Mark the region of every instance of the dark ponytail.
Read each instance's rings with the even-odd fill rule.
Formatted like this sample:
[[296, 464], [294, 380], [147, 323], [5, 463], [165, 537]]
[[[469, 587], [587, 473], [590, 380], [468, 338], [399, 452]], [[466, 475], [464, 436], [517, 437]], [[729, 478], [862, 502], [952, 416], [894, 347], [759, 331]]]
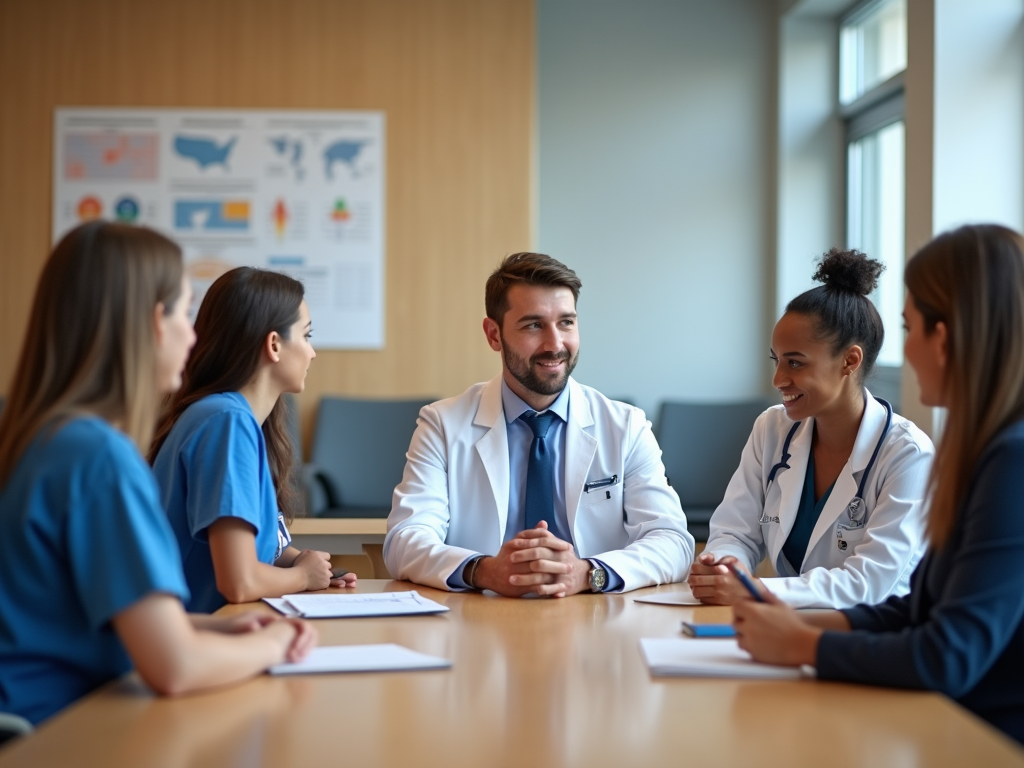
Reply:
[[869, 258], [860, 251], [833, 248], [823, 255], [812, 278], [823, 285], [804, 292], [787, 304], [786, 311], [815, 317], [818, 336], [830, 342], [835, 355], [855, 344], [862, 347], [863, 361], [860, 370], [860, 381], [866, 379], [873, 367], [881, 349], [884, 338], [884, 327], [877, 309], [867, 297], [875, 288], [884, 266], [881, 262]]

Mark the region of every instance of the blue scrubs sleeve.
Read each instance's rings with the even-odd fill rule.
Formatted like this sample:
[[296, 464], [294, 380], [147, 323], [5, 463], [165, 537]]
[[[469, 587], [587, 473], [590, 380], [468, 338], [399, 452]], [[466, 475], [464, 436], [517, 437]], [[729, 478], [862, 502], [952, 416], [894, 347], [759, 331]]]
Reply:
[[[79, 487], [73, 491], [73, 506], [68, 515], [67, 545], [71, 580], [91, 628], [97, 631], [119, 613], [152, 592], [168, 593], [187, 601], [189, 597], [177, 544], [159, 500], [158, 489], [149, 468], [131, 446], [118, 447], [116, 461], [104, 455], [78, 481]], [[97, 520], [103, 520], [105, 525], [97, 525]]]
[[[195, 539], [206, 542], [208, 528], [221, 517], [239, 518], [250, 524], [258, 536], [262, 527], [262, 507], [259, 471], [266, 461], [262, 453], [256, 424], [252, 418], [236, 411], [225, 411], [210, 418], [184, 448], [181, 459], [189, 466], [188, 479], [189, 486], [185, 501], [186, 511], [190, 532]], [[276, 508], [272, 519], [276, 522]]]

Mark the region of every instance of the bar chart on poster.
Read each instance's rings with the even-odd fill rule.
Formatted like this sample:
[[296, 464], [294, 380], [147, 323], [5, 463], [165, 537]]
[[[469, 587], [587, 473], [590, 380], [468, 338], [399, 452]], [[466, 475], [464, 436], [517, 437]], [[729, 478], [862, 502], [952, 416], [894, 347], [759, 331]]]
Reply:
[[302, 281], [315, 330], [315, 344], [322, 349], [378, 349], [384, 347], [384, 217], [385, 121], [383, 112], [87, 108], [59, 108], [55, 111], [53, 233], [55, 241], [79, 223], [97, 218], [153, 227], [181, 245], [198, 304], [209, 285], [224, 272], [238, 266], [253, 266], [284, 272]]

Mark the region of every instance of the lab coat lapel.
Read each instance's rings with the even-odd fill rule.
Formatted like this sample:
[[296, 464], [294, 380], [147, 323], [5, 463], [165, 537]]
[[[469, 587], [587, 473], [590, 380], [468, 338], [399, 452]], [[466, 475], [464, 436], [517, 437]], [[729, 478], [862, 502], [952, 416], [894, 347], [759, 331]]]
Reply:
[[474, 426], [488, 428], [487, 432], [474, 444], [482, 462], [493, 494], [499, 521], [499, 546], [503, 542], [507, 523], [510, 476], [507, 431], [501, 398], [501, 375], [487, 382], [482, 391], [477, 413], [474, 419]]
[[[781, 550], [791, 531], [795, 521], [803, 488], [813, 435], [813, 417], [803, 421], [794, 436], [789, 449], [790, 454], [789, 469], [780, 469], [776, 476], [775, 480], [779, 485], [780, 494], [778, 535], [769, 543], [769, 558], [781, 575], [778, 565]], [[783, 442], [780, 442], [775, 462], [781, 459]]]
[[850, 458], [837, 479], [824, 508], [816, 523], [809, 540], [805, 556], [805, 562], [823, 535], [832, 530], [840, 516], [845, 513], [851, 500], [856, 496], [859, 482], [868, 464], [884, 428], [887, 414], [885, 408], [864, 388], [865, 410]]
[[586, 430], [595, 425], [589, 402], [586, 398], [581, 387], [570, 377], [568, 384], [569, 396], [568, 420], [566, 426], [564, 481], [567, 517], [577, 551], [583, 548], [580, 538], [580, 534], [575, 525], [577, 510], [586, 480], [597, 449], [597, 439]]

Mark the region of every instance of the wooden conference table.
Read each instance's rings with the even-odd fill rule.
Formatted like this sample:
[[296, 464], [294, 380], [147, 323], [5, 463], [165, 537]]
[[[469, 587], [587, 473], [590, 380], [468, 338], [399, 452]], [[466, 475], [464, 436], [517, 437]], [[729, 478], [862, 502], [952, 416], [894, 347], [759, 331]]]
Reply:
[[154, 698], [133, 675], [107, 686], [44, 725], [35, 735], [0, 752], [0, 766], [90, 766], [166, 768], [181, 766], [437, 766], [445, 768], [500, 766], [786, 766], [1024, 766], [1024, 749], [940, 695], [816, 682], [774, 682], [650, 677], [639, 652], [639, 637], [679, 637], [679, 621], [728, 622], [730, 609], [652, 605], [632, 602], [639, 594], [680, 589], [673, 585], [621, 595], [583, 595], [561, 600], [514, 600], [476, 594], [451, 594], [396, 581], [360, 582], [361, 592], [413, 589], [452, 608], [448, 614], [421, 617], [317, 621], [322, 645], [391, 642], [454, 660], [451, 671], [272, 678], [264, 675], [239, 686], [170, 700]]

